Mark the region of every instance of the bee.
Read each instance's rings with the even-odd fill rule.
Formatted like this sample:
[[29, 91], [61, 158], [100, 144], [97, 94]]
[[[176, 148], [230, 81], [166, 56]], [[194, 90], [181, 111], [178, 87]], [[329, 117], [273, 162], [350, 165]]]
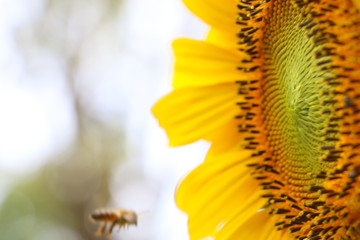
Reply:
[[96, 234], [98, 236], [102, 236], [105, 232], [107, 223], [111, 223], [107, 234], [107, 238], [109, 238], [110, 237], [114, 227], [118, 225], [120, 229], [123, 227], [128, 227], [129, 225], [133, 225], [137, 226], [137, 220], [138, 216], [137, 215], [134, 211], [123, 209], [118, 209], [116, 210], [99, 210], [92, 213], [89, 216], [90, 219], [96, 222], [100, 222], [101, 224]]

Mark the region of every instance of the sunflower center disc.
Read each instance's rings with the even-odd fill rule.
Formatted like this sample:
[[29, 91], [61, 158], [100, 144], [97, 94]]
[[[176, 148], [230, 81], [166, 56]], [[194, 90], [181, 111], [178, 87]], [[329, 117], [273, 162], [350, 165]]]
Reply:
[[262, 47], [264, 55], [264, 80], [262, 86], [262, 116], [269, 148], [271, 152], [277, 168], [282, 174], [286, 182], [298, 193], [306, 191], [301, 187], [305, 185], [321, 185], [321, 179], [315, 179], [310, 175], [315, 175], [328, 170], [329, 166], [321, 160], [326, 156], [322, 148], [325, 144], [323, 139], [326, 131], [326, 120], [330, 117], [321, 113], [329, 107], [323, 103], [329, 100], [323, 92], [329, 92], [331, 87], [322, 83], [323, 79], [333, 77], [332, 71], [321, 70], [314, 56], [321, 46], [315, 44], [309, 36], [310, 30], [305, 27], [301, 28], [300, 24], [308, 20], [303, 11], [289, 0], [275, 0], [265, 20], [267, 26], [264, 30], [264, 37]]

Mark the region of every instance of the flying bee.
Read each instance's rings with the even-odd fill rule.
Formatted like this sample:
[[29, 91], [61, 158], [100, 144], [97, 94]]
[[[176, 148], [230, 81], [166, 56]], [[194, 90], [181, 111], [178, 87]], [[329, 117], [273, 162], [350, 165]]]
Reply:
[[110, 227], [107, 234], [108, 239], [110, 237], [114, 227], [118, 225], [120, 229], [123, 227], [128, 227], [129, 225], [133, 225], [137, 226], [137, 215], [134, 211], [123, 209], [119, 209], [115, 210], [99, 210], [94, 212], [89, 215], [89, 218], [96, 222], [100, 222], [101, 224], [96, 234], [98, 236], [102, 236], [105, 232], [107, 223], [111, 223]]

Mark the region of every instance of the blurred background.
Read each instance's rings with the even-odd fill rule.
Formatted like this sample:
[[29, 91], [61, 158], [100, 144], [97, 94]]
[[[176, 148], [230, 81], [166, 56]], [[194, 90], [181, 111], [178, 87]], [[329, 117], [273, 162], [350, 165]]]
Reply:
[[127, 208], [139, 213], [138, 227], [132, 226], [127, 230], [115, 230], [111, 238], [124, 240], [139, 239], [182, 240], [187, 239], [186, 216], [177, 209], [174, 200], [174, 193], [178, 180], [203, 160], [208, 145], [201, 142], [193, 145], [177, 148], [168, 148], [166, 134], [159, 127], [150, 110], [154, 102], [170, 90], [171, 69], [173, 58], [170, 44], [175, 38], [186, 37], [202, 39], [206, 31], [206, 26], [190, 13], [179, 0], [0, 0], [1, 5], [0, 12], [0, 240], [82, 240], [101, 239], [93, 236], [99, 226], [88, 219], [89, 213], [100, 208]]

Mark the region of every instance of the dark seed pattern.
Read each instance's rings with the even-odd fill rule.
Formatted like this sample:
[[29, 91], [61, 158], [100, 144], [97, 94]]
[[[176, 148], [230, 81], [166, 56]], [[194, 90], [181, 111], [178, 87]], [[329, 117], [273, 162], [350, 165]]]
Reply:
[[[252, 174], [258, 181], [263, 192], [262, 197], [267, 199], [266, 211], [279, 219], [273, 228], [282, 231], [288, 231], [295, 239], [306, 240], [334, 239], [332, 240], [360, 239], [360, 189], [359, 185], [360, 161], [360, 141], [359, 136], [360, 108], [357, 104], [360, 98], [360, 37], [356, 34], [360, 32], [360, 15], [350, 0], [239, 0], [237, 7], [239, 11], [236, 22], [239, 26], [238, 39], [239, 50], [247, 56], [239, 61], [240, 76], [253, 76], [256, 72], [261, 78], [250, 80], [240, 79], [236, 82], [239, 86], [238, 94], [244, 96], [244, 101], [237, 103], [241, 113], [235, 118], [239, 120], [238, 131], [244, 134], [245, 148], [253, 151], [254, 162], [247, 165], [252, 169]], [[268, 63], [274, 58], [269, 54], [273, 49], [267, 43], [267, 28], [281, 26], [271, 21], [282, 21], [281, 17], [273, 18], [274, 14], [282, 15], [279, 5], [292, 11], [297, 11], [302, 21], [297, 24], [296, 28], [305, 33], [304, 39], [310, 41], [313, 62], [311, 67], [324, 74], [321, 83], [321, 98], [319, 115], [325, 119], [321, 132], [312, 132], [306, 135], [310, 142], [314, 141], [314, 145], [318, 146], [314, 160], [318, 169], [308, 171], [303, 162], [297, 161], [302, 156], [285, 157], [283, 149], [293, 149], [285, 144], [277, 146], [269, 146], [269, 142], [275, 142], [285, 138], [273, 133], [277, 124], [287, 118], [280, 114], [273, 117], [271, 110], [280, 106], [282, 100], [274, 95], [276, 86], [275, 66]], [[274, 117], [280, 119], [274, 124], [270, 123]]]

